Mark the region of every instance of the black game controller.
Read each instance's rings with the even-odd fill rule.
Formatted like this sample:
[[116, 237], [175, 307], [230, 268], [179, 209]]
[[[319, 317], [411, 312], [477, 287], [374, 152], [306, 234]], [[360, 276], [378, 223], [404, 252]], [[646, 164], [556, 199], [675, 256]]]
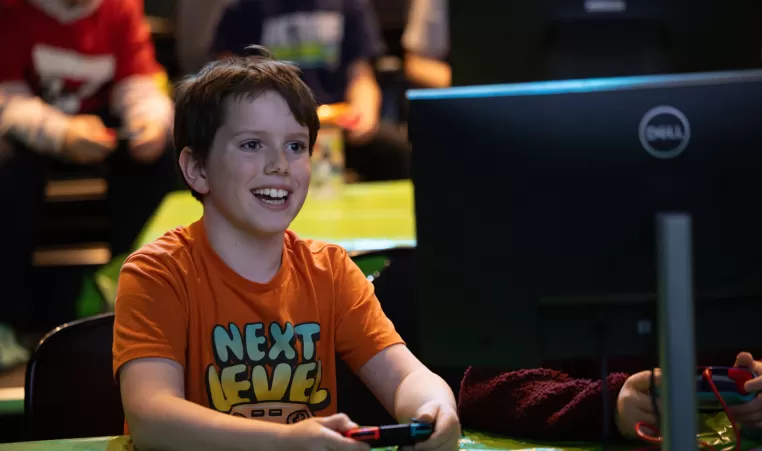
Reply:
[[379, 426], [357, 428], [347, 431], [344, 435], [357, 441], [361, 441], [368, 444], [373, 448], [379, 448], [397, 446], [411, 446], [415, 444], [426, 440], [432, 435], [434, 428], [432, 424], [416, 422], [414, 423]]

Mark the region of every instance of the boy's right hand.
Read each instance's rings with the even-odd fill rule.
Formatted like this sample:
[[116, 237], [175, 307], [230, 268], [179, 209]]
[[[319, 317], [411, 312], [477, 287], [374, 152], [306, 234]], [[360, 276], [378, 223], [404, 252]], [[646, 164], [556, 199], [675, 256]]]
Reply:
[[106, 159], [117, 148], [117, 140], [115, 134], [110, 132], [105, 126], [99, 117], [92, 115], [78, 115], [71, 118], [69, 122], [63, 148], [63, 154], [70, 160], [76, 163], [83, 164], [91, 164], [98, 163]]
[[344, 414], [336, 414], [328, 417], [316, 417], [301, 421], [287, 428], [285, 440], [289, 442], [288, 449], [301, 450], [326, 450], [349, 451], [367, 451], [371, 448], [365, 443], [345, 437], [343, 433], [358, 426]]
[[[616, 425], [622, 435], [627, 438], [634, 438], [637, 436], [635, 427], [638, 423], [643, 422], [658, 427], [661, 425], [657, 424], [657, 416], [654, 411], [653, 404], [650, 393], [651, 377], [651, 370], [635, 373], [626, 380], [618, 396], [616, 409]], [[658, 386], [660, 382], [661, 374], [660, 370], [656, 369], [654, 374], [655, 384]], [[657, 409], [660, 405], [657, 399]]]

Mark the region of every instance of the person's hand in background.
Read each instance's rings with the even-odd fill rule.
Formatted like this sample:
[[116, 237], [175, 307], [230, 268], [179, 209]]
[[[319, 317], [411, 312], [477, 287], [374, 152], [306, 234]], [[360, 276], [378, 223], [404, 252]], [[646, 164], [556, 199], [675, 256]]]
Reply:
[[283, 439], [289, 443], [284, 448], [295, 450], [325, 450], [348, 451], [369, 451], [370, 447], [365, 443], [348, 438], [342, 434], [359, 426], [353, 422], [344, 414], [337, 414], [326, 417], [316, 417], [301, 421], [287, 428], [287, 434]]
[[72, 117], [68, 124], [62, 151], [64, 156], [75, 163], [84, 164], [95, 164], [103, 161], [117, 148], [117, 140], [114, 132], [106, 128], [101, 119], [93, 115], [78, 115]]
[[[730, 406], [729, 409], [735, 421], [743, 426], [751, 429], [762, 430], [762, 397], [757, 396], [751, 401], [742, 405]], [[735, 366], [749, 369], [753, 371], [758, 377], [746, 382], [744, 387], [748, 393], [756, 393], [762, 390], [762, 363], [754, 360], [753, 356], [747, 352], [740, 352], [736, 359]]]
[[130, 154], [136, 161], [147, 164], [152, 163], [158, 159], [167, 149], [168, 139], [168, 130], [163, 124], [146, 120], [144, 121], [137, 121], [130, 126], [129, 148]]
[[380, 123], [380, 119], [378, 114], [371, 111], [361, 111], [360, 109], [354, 108], [347, 121], [348, 125], [347, 129], [348, 131], [347, 138], [352, 144], [359, 145], [365, 144], [372, 140], [378, 131]]
[[[626, 380], [618, 396], [616, 407], [616, 425], [622, 435], [627, 438], [634, 438], [637, 436], [636, 429], [636, 425], [641, 422], [658, 427], [657, 420], [657, 415], [654, 409], [653, 402], [650, 394], [651, 380], [651, 370], [635, 373]], [[658, 387], [661, 377], [661, 373], [659, 369], [654, 369], [654, 382]], [[660, 408], [660, 404], [657, 399], [657, 408]]]
[[369, 111], [363, 112], [358, 108], [342, 102], [342, 103], [329, 104], [321, 105], [318, 109], [318, 115], [322, 126], [330, 126], [339, 127], [347, 131], [347, 139], [354, 144], [364, 144], [371, 140], [375, 135], [379, 127], [379, 116]]
[[348, 129], [347, 140], [352, 144], [358, 146], [365, 145], [374, 138], [380, 127], [381, 104], [382, 98], [375, 72], [369, 61], [360, 59], [350, 64], [349, 71], [349, 82], [346, 93], [347, 102], [351, 108], [355, 123]]

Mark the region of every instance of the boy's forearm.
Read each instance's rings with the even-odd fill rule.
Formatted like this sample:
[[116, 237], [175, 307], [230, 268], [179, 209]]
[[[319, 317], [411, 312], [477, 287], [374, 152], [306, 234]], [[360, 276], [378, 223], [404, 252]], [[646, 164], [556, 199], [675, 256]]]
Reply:
[[432, 401], [436, 401], [456, 409], [456, 403], [454, 395], [448, 384], [443, 379], [426, 368], [421, 368], [407, 375], [400, 384], [395, 397], [395, 405], [394, 410], [395, 416], [398, 422], [403, 423], [408, 422], [414, 419], [420, 407]]
[[242, 418], [221, 413], [180, 398], [166, 395], [155, 397], [152, 401], [141, 408], [142, 412], [126, 413], [131, 435], [137, 449], [146, 450], [178, 451], [203, 450], [249, 450], [254, 448], [265, 449], [287, 449], [288, 445], [285, 432], [288, 426], [259, 420]]

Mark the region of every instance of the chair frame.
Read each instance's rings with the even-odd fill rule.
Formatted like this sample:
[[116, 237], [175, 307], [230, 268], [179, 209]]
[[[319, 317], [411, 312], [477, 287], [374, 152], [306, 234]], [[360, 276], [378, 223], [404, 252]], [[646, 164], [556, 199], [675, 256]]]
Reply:
[[100, 326], [104, 322], [113, 322], [114, 312], [104, 313], [68, 322], [57, 327], [49, 332], [40, 340], [27, 365], [25, 377], [24, 414], [24, 424], [28, 431], [34, 423], [35, 411], [35, 392], [32, 388], [32, 384], [36, 377], [37, 365], [41, 351], [43, 351], [53, 337], [60, 338], [62, 334], [67, 334], [71, 333], [86, 325], [92, 327]]

